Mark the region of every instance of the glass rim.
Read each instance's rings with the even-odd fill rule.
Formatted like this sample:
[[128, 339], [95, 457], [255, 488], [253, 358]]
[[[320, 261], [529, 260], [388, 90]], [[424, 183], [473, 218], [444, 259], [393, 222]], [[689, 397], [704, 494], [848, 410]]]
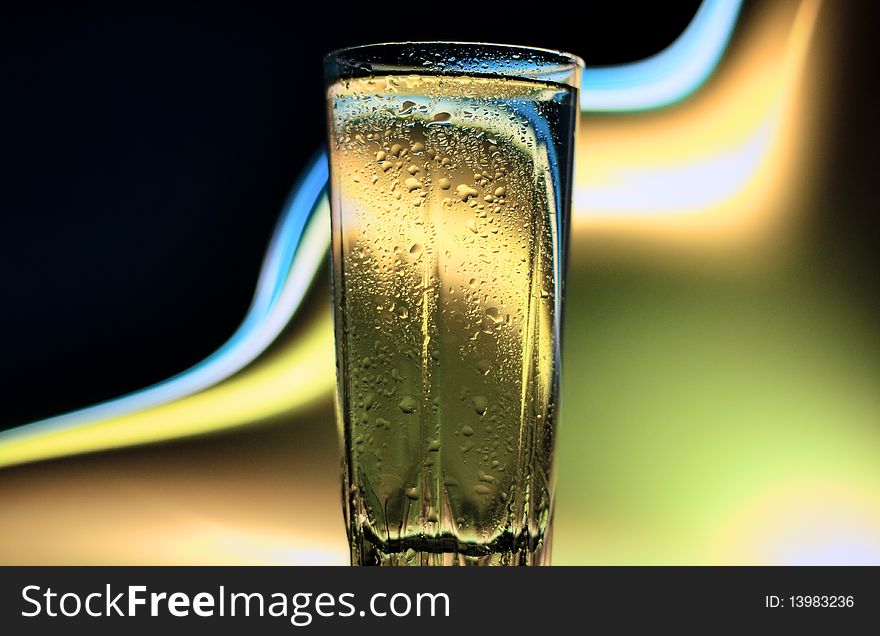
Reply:
[[[560, 50], [516, 44], [438, 40], [434, 41], [405, 41], [368, 43], [334, 49], [324, 56], [325, 79], [328, 83], [339, 79], [361, 77], [379, 74], [414, 73], [429, 75], [450, 75], [473, 74], [505, 77], [510, 79], [549, 80], [575, 87], [579, 87], [580, 73], [586, 65], [580, 56]], [[409, 59], [402, 58], [409, 52]]]

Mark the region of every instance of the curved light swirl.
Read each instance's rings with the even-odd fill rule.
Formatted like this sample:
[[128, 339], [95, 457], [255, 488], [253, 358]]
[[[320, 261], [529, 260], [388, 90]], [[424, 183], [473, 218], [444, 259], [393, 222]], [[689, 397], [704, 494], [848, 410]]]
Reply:
[[582, 111], [639, 111], [663, 107], [684, 99], [700, 87], [713, 72], [727, 46], [741, 6], [741, 0], [704, 0], [689, 25], [671, 45], [657, 54], [644, 60], [625, 65], [586, 69], [583, 76], [584, 90], [581, 97]]
[[252, 303], [243, 321], [230, 338], [218, 349], [196, 365], [160, 383], [118, 398], [89, 407], [14, 428], [0, 433], [0, 467], [5, 463], [5, 446], [10, 442], [120, 416], [170, 402], [198, 392], [228, 378], [248, 365], [274, 341], [293, 316], [325, 258], [328, 244], [325, 227], [329, 214], [326, 195], [327, 169], [326, 155], [320, 151], [311, 161], [284, 207], [265, 256]]
[[[277, 337], [295, 314], [317, 272], [321, 270], [329, 246], [326, 155], [323, 151], [316, 154], [293, 189], [267, 249], [252, 303], [240, 326], [225, 344], [198, 364], [162, 382], [109, 401], [0, 432], [0, 466], [151, 441], [159, 441], [213, 429], [205, 423], [202, 427], [157, 426], [153, 433], [116, 430], [127, 425], [125, 417], [198, 394], [239, 373], [258, 358]], [[584, 71], [581, 112], [641, 110], [665, 106], [688, 96], [709, 77], [726, 47], [737, 17], [742, 0], [704, 0], [689, 26], [671, 46], [651, 58], [630, 64]], [[43, 439], [62, 432], [66, 441], [77, 429], [84, 429], [83, 439], [74, 444], [60, 443], [39, 444]], [[229, 422], [215, 428], [228, 428]], [[93, 432], [100, 427], [100, 436]]]

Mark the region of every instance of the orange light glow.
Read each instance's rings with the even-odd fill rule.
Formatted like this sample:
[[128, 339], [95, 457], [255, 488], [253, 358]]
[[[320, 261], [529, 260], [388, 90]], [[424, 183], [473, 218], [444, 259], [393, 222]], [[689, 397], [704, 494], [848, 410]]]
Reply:
[[806, 0], [798, 4], [780, 2], [768, 3], [760, 19], [753, 22], [715, 79], [689, 101], [666, 111], [644, 115], [587, 116], [583, 121], [575, 197], [575, 239], [590, 235], [592, 245], [600, 245], [602, 237], [613, 236], [716, 246], [720, 243], [737, 243], [771, 234], [799, 190], [794, 178], [803, 178], [809, 153], [803, 151], [807, 142], [806, 122], [815, 101], [800, 86], [806, 67], [807, 53], [820, 5], [819, 0]]

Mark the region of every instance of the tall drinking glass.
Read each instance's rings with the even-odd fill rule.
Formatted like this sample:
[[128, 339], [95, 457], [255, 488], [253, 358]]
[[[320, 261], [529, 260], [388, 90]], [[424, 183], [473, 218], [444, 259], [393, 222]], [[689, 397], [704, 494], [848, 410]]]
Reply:
[[337, 416], [343, 443], [344, 509], [353, 565], [535, 565], [548, 563], [553, 499], [553, 445], [558, 406], [561, 321], [581, 59], [555, 51], [489, 44], [432, 42], [367, 45], [333, 52], [326, 57], [332, 221], [332, 266], [337, 364]]

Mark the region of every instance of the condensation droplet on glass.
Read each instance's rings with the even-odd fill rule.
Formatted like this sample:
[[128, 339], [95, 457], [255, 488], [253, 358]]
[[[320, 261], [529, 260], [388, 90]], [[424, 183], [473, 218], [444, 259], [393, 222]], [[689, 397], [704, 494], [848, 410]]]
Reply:
[[408, 414], [412, 414], [416, 410], [417, 406], [417, 400], [412, 396], [403, 396], [401, 400], [399, 401], [398, 406], [403, 413]]
[[497, 324], [503, 321], [503, 317], [499, 309], [495, 307], [488, 307], [485, 311], [485, 315], [493, 322]]
[[433, 117], [431, 121], [426, 125], [449, 125], [451, 121], [451, 117], [450, 113], [446, 112], [437, 112]]

